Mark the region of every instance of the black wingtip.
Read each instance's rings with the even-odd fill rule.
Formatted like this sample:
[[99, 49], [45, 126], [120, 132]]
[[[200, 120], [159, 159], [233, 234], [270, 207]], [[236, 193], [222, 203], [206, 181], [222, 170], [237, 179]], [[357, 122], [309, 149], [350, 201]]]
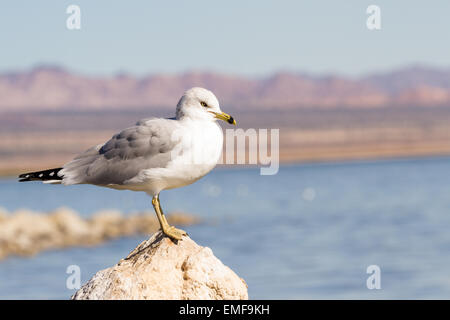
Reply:
[[63, 168], [55, 168], [53, 169], [45, 170], [41, 171], [25, 173], [18, 176], [19, 180], [19, 182], [36, 181], [60, 180], [62, 180], [62, 178], [58, 176], [58, 172]]
[[17, 177], [19, 178], [19, 182], [22, 182], [31, 181], [30, 174], [31, 173], [23, 173], [25, 174], [21, 174]]

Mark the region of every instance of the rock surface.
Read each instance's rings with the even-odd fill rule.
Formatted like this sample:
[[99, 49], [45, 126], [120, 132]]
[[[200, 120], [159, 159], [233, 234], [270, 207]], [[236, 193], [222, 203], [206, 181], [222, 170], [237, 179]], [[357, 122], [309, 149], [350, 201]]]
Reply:
[[192, 300], [197, 299], [201, 300], [212, 299], [248, 299], [247, 285], [244, 280], [240, 278], [230, 269], [214, 256], [210, 248], [199, 246], [187, 236], [175, 243], [160, 232], [158, 232], [149, 239], [143, 242], [116, 265], [98, 272], [71, 297], [75, 300], [92, 299], [159, 299], [163, 300], [174, 299]]

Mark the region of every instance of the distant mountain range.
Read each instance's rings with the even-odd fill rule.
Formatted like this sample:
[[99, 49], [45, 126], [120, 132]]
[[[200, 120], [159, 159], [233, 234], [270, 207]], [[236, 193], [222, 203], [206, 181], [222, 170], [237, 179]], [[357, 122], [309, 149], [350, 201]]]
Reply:
[[450, 69], [439, 69], [421, 66], [414, 66], [397, 70], [387, 73], [374, 74], [358, 78], [352, 78], [337, 76], [315, 76], [298, 73], [281, 72], [264, 78], [253, 78], [226, 74], [193, 72], [171, 75], [159, 74], [140, 77], [124, 74], [105, 77], [98, 77], [76, 74], [59, 67], [49, 66], [41, 66], [25, 72], [12, 72], [0, 74], [0, 111], [43, 110], [93, 110], [134, 108], [151, 108], [174, 107], [183, 91], [194, 86], [202, 86], [210, 89], [218, 96], [222, 106], [241, 108], [273, 109], [278, 110], [300, 108], [368, 108], [390, 106], [413, 106], [417, 107], [450, 106]]

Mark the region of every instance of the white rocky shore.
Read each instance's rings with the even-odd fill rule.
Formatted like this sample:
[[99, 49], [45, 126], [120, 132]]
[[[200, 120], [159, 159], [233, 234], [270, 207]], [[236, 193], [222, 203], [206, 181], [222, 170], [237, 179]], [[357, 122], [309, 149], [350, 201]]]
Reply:
[[[0, 260], [10, 255], [29, 256], [44, 250], [56, 249], [74, 246], [92, 246], [114, 238], [139, 234], [150, 234], [159, 229], [159, 225], [153, 212], [123, 215], [119, 211], [109, 210], [97, 212], [87, 219], [82, 218], [77, 212], [66, 208], [61, 208], [49, 213], [41, 213], [28, 210], [20, 210], [10, 213], [0, 209]], [[168, 215], [169, 224], [184, 226], [199, 222], [197, 218], [191, 215], [180, 213], [173, 213]]]
[[189, 300], [196, 299], [200, 300], [213, 299], [248, 299], [247, 285], [244, 280], [239, 277], [229, 268], [214, 256], [210, 248], [199, 246], [187, 236], [175, 243], [160, 232], [158, 232], [149, 239], [143, 242], [126, 257], [113, 266], [98, 272], [71, 297], [75, 300], [92, 299], [165, 299], [184, 299]]

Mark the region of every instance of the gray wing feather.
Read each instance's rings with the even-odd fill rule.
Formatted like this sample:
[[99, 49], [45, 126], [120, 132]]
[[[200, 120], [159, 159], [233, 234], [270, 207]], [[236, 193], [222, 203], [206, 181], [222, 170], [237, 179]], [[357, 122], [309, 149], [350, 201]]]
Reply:
[[137, 176], [143, 169], [158, 168], [165, 168], [170, 160], [170, 153], [179, 141], [173, 141], [172, 134], [177, 125], [177, 121], [166, 119], [145, 119], [140, 121], [134, 126], [126, 129], [115, 135], [108, 141], [105, 144], [94, 147], [81, 154], [65, 165], [59, 174], [63, 179], [63, 184], [79, 184], [86, 183], [100, 185], [107, 185], [112, 184], [123, 185], [129, 180]]

